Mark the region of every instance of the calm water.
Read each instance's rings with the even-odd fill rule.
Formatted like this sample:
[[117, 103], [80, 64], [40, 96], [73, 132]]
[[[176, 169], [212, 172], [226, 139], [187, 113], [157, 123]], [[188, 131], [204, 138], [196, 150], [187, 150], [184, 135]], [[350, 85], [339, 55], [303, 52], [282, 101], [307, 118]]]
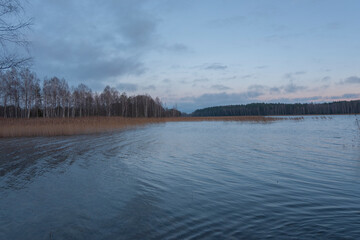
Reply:
[[355, 116], [335, 116], [330, 119], [307, 117], [302, 121], [281, 121], [267, 124], [232, 122], [193, 122], [161, 124], [109, 134], [67, 137], [46, 138], [0, 139], [0, 239], [237, 239], [241, 238], [250, 239], [266, 238], [283, 239], [320, 239], [339, 238], [360, 239], [360, 130], [356, 127]]

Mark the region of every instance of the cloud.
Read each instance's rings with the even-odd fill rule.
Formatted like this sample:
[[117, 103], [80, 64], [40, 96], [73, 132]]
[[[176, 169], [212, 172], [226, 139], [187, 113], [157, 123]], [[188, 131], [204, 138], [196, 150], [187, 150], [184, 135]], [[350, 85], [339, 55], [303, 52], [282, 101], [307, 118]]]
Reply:
[[172, 81], [170, 79], [166, 78], [167, 79], [163, 79], [162, 82], [165, 83], [170, 83]]
[[272, 95], [274, 94], [278, 94], [295, 93], [304, 90], [309, 89], [306, 87], [297, 85], [292, 82], [291, 81], [288, 85], [269, 87], [264, 85], [255, 84], [248, 87], [248, 93], [255, 92], [253, 93], [260, 94], [258, 93], [263, 94], [268, 93]]
[[289, 84], [284, 86], [283, 88], [286, 94], [287, 93], [295, 93], [299, 91], [301, 91], [307, 89], [307, 87], [303, 86], [301, 86], [297, 85], [292, 82], [290, 83]]
[[248, 75], [244, 75], [240, 77], [243, 79], [245, 79], [253, 77], [253, 75], [249, 74]]
[[262, 66], [258, 66], [255, 68], [259, 69], [263, 69], [269, 67], [266, 65], [260, 65]]
[[262, 85], [255, 84], [248, 87], [249, 92], [250, 91], [262, 91], [267, 88], [266, 86]]
[[143, 90], [156, 90], [156, 89], [155, 85], [150, 85], [143, 87]]
[[194, 83], [208, 82], [210, 80], [206, 78], [200, 78], [198, 79], [194, 79], [193, 82]]
[[190, 51], [189, 47], [186, 46], [186, 45], [179, 43], [175, 43], [175, 44], [167, 46], [165, 46], [165, 50], [166, 48], [167, 50], [179, 53], [182, 52], [188, 52]]
[[204, 67], [204, 69], [209, 70], [224, 70], [228, 68], [226, 67], [228, 66], [217, 63], [214, 63], [209, 65], [208, 65]]
[[197, 109], [202, 108], [214, 106], [229, 105], [240, 104], [244, 104], [254, 102], [258, 102], [257, 98], [263, 94], [259, 92], [257, 93], [253, 91], [246, 92], [238, 93], [233, 93], [229, 94], [224, 92], [220, 93], [207, 93], [197, 97], [187, 97], [179, 99], [178, 108], [182, 111], [189, 113]]
[[281, 92], [281, 88], [277, 87], [273, 87], [269, 89], [270, 94], [280, 94]]
[[126, 45], [133, 47], [138, 47], [142, 48], [151, 42], [155, 32], [156, 28], [156, 21], [153, 19], [147, 18], [147, 16], [133, 16], [128, 13], [126, 16], [128, 17], [121, 20], [127, 20], [120, 23], [119, 31], [121, 34], [121, 36], [127, 40]]
[[222, 90], [220, 91], [232, 89], [224, 85], [219, 84], [213, 85], [212, 85], [211, 88], [217, 90]]
[[[158, 45], [159, 39], [157, 32], [158, 19], [144, 8], [145, 1], [137, 0], [109, 1], [104, 2], [83, 0], [75, 1], [66, 0], [62, 1], [46, 1], [34, 0], [28, 13], [36, 17], [33, 30], [29, 36], [32, 43], [32, 53], [35, 62], [34, 67], [38, 74], [42, 76], [49, 75], [57, 75], [66, 77], [71, 82], [99, 85], [127, 75], [139, 75], [147, 70], [142, 60], [144, 55]], [[170, 47], [179, 50], [185, 47], [179, 44], [175, 44]]]
[[188, 84], [189, 82], [185, 80], [181, 80], [177, 82], [180, 82], [178, 83], [184, 84]]
[[196, 87], [199, 83], [203, 83], [211, 81], [210, 80], [206, 78], [197, 78], [199, 79], [195, 79], [191, 82], [193, 83], [192, 86], [192, 87]]
[[320, 89], [321, 90], [328, 89], [330, 86], [330, 84], [325, 84], [321, 86], [319, 87], [321, 88], [316, 88], [313, 90], [318, 91]]
[[360, 94], [358, 93], [346, 93], [348, 94], [344, 94], [340, 96], [336, 96], [328, 97], [333, 100], [346, 99], [358, 99], [360, 98]]
[[74, 64], [73, 66], [69, 66], [69, 72], [72, 72], [74, 76], [76, 76], [81, 79], [97, 79], [113, 77], [117, 77], [125, 75], [139, 75], [145, 72], [145, 68], [142, 63], [137, 60], [139, 59], [125, 58], [115, 58], [117, 59], [105, 60], [107, 59], [102, 60], [92, 61], [85, 61], [79, 64]]
[[326, 82], [332, 79], [331, 78], [330, 76], [326, 76], [322, 78], [321, 81]]
[[340, 83], [344, 84], [360, 84], [360, 77], [356, 76], [352, 76], [345, 79], [345, 80]]
[[292, 79], [293, 75], [292, 73], [286, 73], [284, 76], [285, 79]]
[[116, 87], [119, 91], [126, 91], [133, 92], [138, 90], [138, 86], [137, 84], [129, 83], [118, 83]]
[[295, 76], [303, 75], [307, 73], [304, 71], [295, 71], [297, 72], [292, 72], [284, 74], [284, 78], [290, 80], [294, 80]]
[[237, 78], [238, 77], [234, 75], [235, 76], [228, 77], [224, 77], [220, 79], [227, 81], [228, 80], [233, 80]]
[[320, 96], [313, 96], [311, 97], [296, 98], [288, 99], [291, 101], [295, 103], [301, 103], [312, 102], [316, 101], [321, 100], [324, 98]]
[[[287, 98], [281, 97], [277, 98], [273, 98], [265, 100], [259, 100], [259, 97], [264, 96], [268, 92], [281, 93], [285, 90], [285, 86], [269, 88], [269, 87], [261, 85], [251, 85], [247, 91], [239, 93], [228, 93], [224, 92], [218, 93], [208, 93], [201, 95], [197, 97], [187, 97], [179, 99], [178, 104], [179, 110], [189, 113], [202, 108], [216, 106], [232, 105], [253, 103], [255, 102], [278, 103], [300, 103], [323, 102], [327, 102], [337, 100], [343, 100], [360, 99], [360, 93], [352, 93], [344, 94], [340, 96], [317, 96], [303, 97]], [[301, 89], [306, 89], [308, 88], [300, 86]], [[298, 86], [294, 88], [298, 88]]]

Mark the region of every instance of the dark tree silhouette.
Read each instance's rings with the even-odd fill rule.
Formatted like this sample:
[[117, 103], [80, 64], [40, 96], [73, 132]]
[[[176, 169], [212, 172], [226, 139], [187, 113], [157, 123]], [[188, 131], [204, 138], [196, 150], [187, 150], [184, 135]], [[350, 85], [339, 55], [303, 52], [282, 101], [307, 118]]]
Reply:
[[26, 31], [31, 24], [31, 19], [25, 18], [23, 8], [18, 0], [0, 0], [0, 70], [3, 70], [21, 66], [29, 62], [31, 58], [22, 56], [22, 54], [18, 52], [19, 46], [22, 50], [26, 50], [29, 43], [26, 37]]
[[315, 114], [319, 115], [326, 114], [355, 114], [360, 113], [360, 100], [356, 100], [354, 101], [343, 101], [327, 103], [303, 103], [305, 104], [298, 103], [294, 104], [272, 103], [255, 103], [244, 105], [235, 105], [223, 106], [211, 107], [197, 110], [192, 113], [192, 116], [253, 116], [276, 115], [302, 115]]
[[164, 108], [159, 98], [154, 99], [148, 95], [128, 96], [124, 93], [120, 94], [116, 88], [106, 86], [101, 93], [94, 93], [89, 87], [84, 84], [79, 84], [76, 88], [72, 87], [70, 88], [66, 80], [53, 77], [49, 79], [45, 78], [41, 90], [40, 82], [35, 73], [26, 68], [19, 70], [14, 67], [5, 71], [0, 71], [0, 116], [7, 117], [23, 118], [38, 117], [50, 118], [55, 117], [78, 117], [101, 116], [144, 117], [176, 117], [182, 114], [175, 109], [168, 109]]

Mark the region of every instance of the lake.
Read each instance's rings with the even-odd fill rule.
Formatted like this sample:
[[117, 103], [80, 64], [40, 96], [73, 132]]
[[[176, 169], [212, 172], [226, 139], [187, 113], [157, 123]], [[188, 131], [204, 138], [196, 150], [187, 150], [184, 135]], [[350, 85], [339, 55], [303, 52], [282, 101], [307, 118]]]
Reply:
[[65, 137], [0, 139], [0, 239], [203, 239], [337, 239], [341, 238], [360, 239], [360, 130], [357, 125], [355, 116], [306, 116], [302, 121], [285, 120], [266, 123], [244, 122], [178, 122], [158, 124], [110, 133]]

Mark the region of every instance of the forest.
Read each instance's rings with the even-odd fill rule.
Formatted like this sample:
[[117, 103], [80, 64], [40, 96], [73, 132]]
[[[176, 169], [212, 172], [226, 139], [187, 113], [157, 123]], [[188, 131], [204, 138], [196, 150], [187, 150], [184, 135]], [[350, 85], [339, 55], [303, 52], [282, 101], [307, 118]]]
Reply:
[[169, 109], [164, 107], [163, 104], [158, 97], [154, 99], [148, 95], [127, 96], [126, 92], [120, 93], [115, 87], [106, 86], [101, 93], [93, 92], [89, 87], [84, 84], [80, 84], [76, 87], [70, 87], [67, 81], [58, 77], [46, 78], [41, 82], [35, 73], [26, 68], [21, 69], [13, 67], [5, 71], [0, 71], [0, 117], [9, 118], [35, 118], [33, 117], [54, 118], [87, 117], [92, 116], [110, 116], [133, 117], [177, 117], [182, 114], [174, 108]]
[[326, 103], [298, 103], [294, 104], [274, 103], [254, 103], [243, 105], [237, 105], [219, 106], [206, 108], [197, 110], [192, 113], [192, 116], [201, 116], [205, 117], [212, 116], [255, 116], [278, 115], [309, 115], [314, 114], [318, 115], [339, 114], [356, 114], [360, 113], [360, 100], [356, 100], [352, 101], [342, 101]]

